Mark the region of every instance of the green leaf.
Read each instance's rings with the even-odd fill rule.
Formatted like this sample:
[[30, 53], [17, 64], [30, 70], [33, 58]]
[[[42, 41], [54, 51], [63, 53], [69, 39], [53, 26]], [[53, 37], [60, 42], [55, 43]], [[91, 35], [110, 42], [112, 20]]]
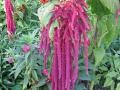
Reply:
[[116, 52], [118, 53], [116, 54], [120, 54], [120, 50]]
[[16, 85], [13, 87], [11, 87], [11, 90], [21, 90], [22, 89], [20, 85]]
[[119, 80], [120, 80], [120, 76], [116, 79]]
[[118, 73], [114, 71], [110, 71], [112, 72], [108, 72], [107, 76], [112, 78], [117, 76]]
[[114, 81], [113, 82], [112, 78], [106, 78], [104, 85], [104, 87], [111, 86], [112, 85]]
[[6, 79], [4, 79], [3, 82], [6, 86], [12, 86], [16, 83], [10, 81]]
[[103, 65], [103, 66], [98, 67], [103, 71], [108, 71], [108, 68], [107, 67]]
[[22, 12], [20, 11], [17, 12], [17, 13], [20, 18], [23, 19], [23, 15], [24, 16]]
[[29, 80], [27, 75], [24, 76], [23, 86], [23, 90], [27, 87]]
[[107, 15], [111, 13], [110, 10], [101, 3], [100, 0], [89, 0], [88, 3], [90, 7], [91, 5], [91, 9], [92, 13], [94, 13], [99, 17], [103, 17], [101, 16]]
[[79, 75], [79, 79], [82, 80], [90, 81], [91, 79], [89, 75], [86, 75], [86, 73], [81, 71], [81, 75]]
[[38, 81], [38, 76], [36, 71], [34, 70], [33, 69], [32, 74], [33, 76], [36, 81]]
[[115, 68], [118, 69], [120, 68], [120, 58], [118, 57], [119, 58], [114, 58], [114, 60]]
[[40, 87], [46, 84], [46, 79], [41, 79], [37, 85], [36, 86], [36, 87]]
[[85, 90], [85, 86], [83, 84], [79, 84], [78, 86], [77, 84], [75, 90]]
[[24, 67], [25, 67], [25, 63], [23, 62], [16, 68], [15, 73], [15, 80], [19, 74]]
[[22, 5], [24, 2], [24, 0], [18, 0], [16, 1], [18, 6]]
[[96, 46], [100, 47], [102, 43], [103, 39], [108, 32], [106, 23], [107, 21], [107, 17], [106, 16], [102, 17], [97, 23], [97, 27], [98, 31], [97, 34], [98, 32], [97, 37], [98, 45]]
[[17, 21], [17, 25], [23, 28], [24, 27], [22, 22], [21, 21]]
[[97, 34], [98, 32], [97, 36], [98, 46], [99, 48], [102, 44], [106, 50], [109, 46], [110, 46], [112, 42], [118, 35], [118, 31], [116, 27], [115, 20], [115, 16], [111, 14], [112, 15], [107, 15], [103, 17], [98, 21], [97, 26], [98, 31]]
[[119, 6], [119, 0], [100, 0], [102, 4], [106, 7], [113, 13], [115, 13], [116, 9], [117, 10]]
[[108, 33], [106, 34], [103, 40], [103, 42], [105, 46], [106, 50], [107, 49], [115, 38], [117, 38], [118, 34], [117, 32], [119, 31], [116, 29], [115, 19], [114, 15], [110, 15], [105, 18], [107, 18], [106, 22], [107, 28]]
[[102, 60], [105, 54], [105, 49], [103, 48], [95, 48], [94, 50], [95, 62], [96, 67]]
[[34, 86], [33, 85], [31, 90], [36, 90], [38, 89]]
[[116, 89], [116, 90], [120, 90], [120, 83], [118, 83]]
[[114, 90], [115, 88], [115, 82], [113, 82], [111, 86], [111, 90]]
[[54, 3], [50, 2], [46, 4], [41, 6], [38, 10], [38, 15], [40, 22], [40, 23], [42, 26], [46, 26], [48, 23], [52, 15], [51, 10], [53, 9], [54, 5]]

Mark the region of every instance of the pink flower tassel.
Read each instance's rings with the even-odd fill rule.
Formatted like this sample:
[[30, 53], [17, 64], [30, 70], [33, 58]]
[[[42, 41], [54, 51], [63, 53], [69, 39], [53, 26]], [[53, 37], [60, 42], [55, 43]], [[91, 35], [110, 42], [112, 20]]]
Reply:
[[5, 0], [5, 7], [6, 17], [7, 31], [9, 38], [12, 39], [14, 32], [15, 34], [16, 28], [13, 16], [13, 6], [11, 2], [11, 0]]

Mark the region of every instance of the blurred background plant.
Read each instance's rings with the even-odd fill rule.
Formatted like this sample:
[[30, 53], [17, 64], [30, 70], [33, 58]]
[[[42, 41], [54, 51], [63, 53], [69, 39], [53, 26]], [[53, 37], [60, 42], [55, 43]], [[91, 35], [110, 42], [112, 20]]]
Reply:
[[[39, 54], [38, 47], [39, 49], [39, 36], [40, 26], [39, 19], [37, 15], [37, 11], [41, 5], [39, 1], [40, 0], [12, 0], [14, 7], [14, 15], [16, 23], [17, 29], [17, 31], [14, 37], [13, 41], [9, 41], [7, 36], [6, 27], [5, 14], [3, 6], [3, 0], [0, 0], [0, 89], [3, 90], [50, 90], [50, 84], [46, 77], [42, 74], [43, 66], [43, 56]], [[85, 0], [88, 2], [89, 6], [88, 14], [91, 21], [91, 32], [89, 33], [88, 34], [91, 41], [89, 49], [89, 75], [88, 77], [85, 73], [85, 67], [83, 58], [83, 54], [82, 52], [79, 56], [79, 76], [77, 81], [75, 90], [120, 90], [120, 69], [119, 71], [120, 63], [119, 64], [120, 56], [120, 25], [116, 26], [115, 17], [116, 11], [119, 7], [119, 0]], [[47, 67], [50, 72], [51, 58], [53, 57], [49, 57]], [[45, 22], [49, 19], [43, 18], [43, 22]], [[81, 51], [84, 49], [82, 48], [79, 50]], [[120, 23], [120, 17], [119, 19], [119, 25]]]
[[40, 5], [39, 1], [37, 0], [11, 0], [13, 1], [14, 9], [14, 15], [16, 23], [17, 29], [17, 31], [14, 37], [14, 40], [9, 42], [6, 31], [6, 27], [5, 14], [3, 4], [3, 0], [0, 0], [0, 89], [3, 90], [20, 90], [24, 89], [39, 90], [43, 90], [41, 89], [47, 90], [49, 85], [48, 81], [47, 80], [44, 75], [42, 75], [43, 64], [42, 60], [43, 57], [40, 55], [38, 50], [39, 46], [39, 36], [38, 32], [40, 31], [39, 21], [37, 15], [37, 10]]

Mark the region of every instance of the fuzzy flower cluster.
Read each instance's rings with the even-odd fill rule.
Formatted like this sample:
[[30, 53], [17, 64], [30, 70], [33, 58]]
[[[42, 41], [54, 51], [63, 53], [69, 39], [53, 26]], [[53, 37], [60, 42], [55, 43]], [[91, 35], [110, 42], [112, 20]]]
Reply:
[[82, 45], [84, 46], [84, 55], [86, 67], [86, 72], [88, 75], [88, 47], [90, 42], [88, 37], [87, 36], [87, 32], [90, 28], [88, 22], [88, 16], [85, 10], [85, 8], [88, 8], [88, 6], [85, 2], [84, 0], [69, 0], [65, 1], [65, 0], [64, 1], [55, 6], [53, 10], [52, 11], [52, 16], [48, 23], [42, 30], [40, 44], [40, 50], [41, 54], [43, 51], [44, 55], [44, 73], [46, 74], [48, 73], [45, 73], [47, 67], [46, 67], [48, 56], [49, 58], [51, 47], [50, 49], [51, 41], [49, 35], [50, 27], [56, 20], [59, 24], [60, 25], [54, 28], [53, 41], [53, 48], [54, 50], [52, 64], [52, 68], [50, 76], [51, 76], [52, 90], [74, 90], [74, 86], [78, 76], [78, 68], [79, 68], [78, 64], [79, 50]]
[[16, 30], [15, 22], [13, 16], [13, 6], [11, 2], [11, 0], [5, 0], [4, 3], [4, 7], [6, 14], [6, 21], [7, 27], [7, 31], [9, 38], [13, 38], [12, 37]]

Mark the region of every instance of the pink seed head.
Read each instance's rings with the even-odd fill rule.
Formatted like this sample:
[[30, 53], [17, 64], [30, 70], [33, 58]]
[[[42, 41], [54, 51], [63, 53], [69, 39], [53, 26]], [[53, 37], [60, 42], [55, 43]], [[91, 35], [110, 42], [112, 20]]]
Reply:
[[26, 53], [30, 51], [30, 46], [28, 44], [24, 44], [26, 45], [23, 45], [22, 49], [24, 53]]
[[44, 69], [42, 73], [46, 76], [48, 76], [48, 70], [46, 69]]
[[14, 60], [13, 57], [8, 57], [7, 60], [8, 63], [11, 64], [15, 61]]

